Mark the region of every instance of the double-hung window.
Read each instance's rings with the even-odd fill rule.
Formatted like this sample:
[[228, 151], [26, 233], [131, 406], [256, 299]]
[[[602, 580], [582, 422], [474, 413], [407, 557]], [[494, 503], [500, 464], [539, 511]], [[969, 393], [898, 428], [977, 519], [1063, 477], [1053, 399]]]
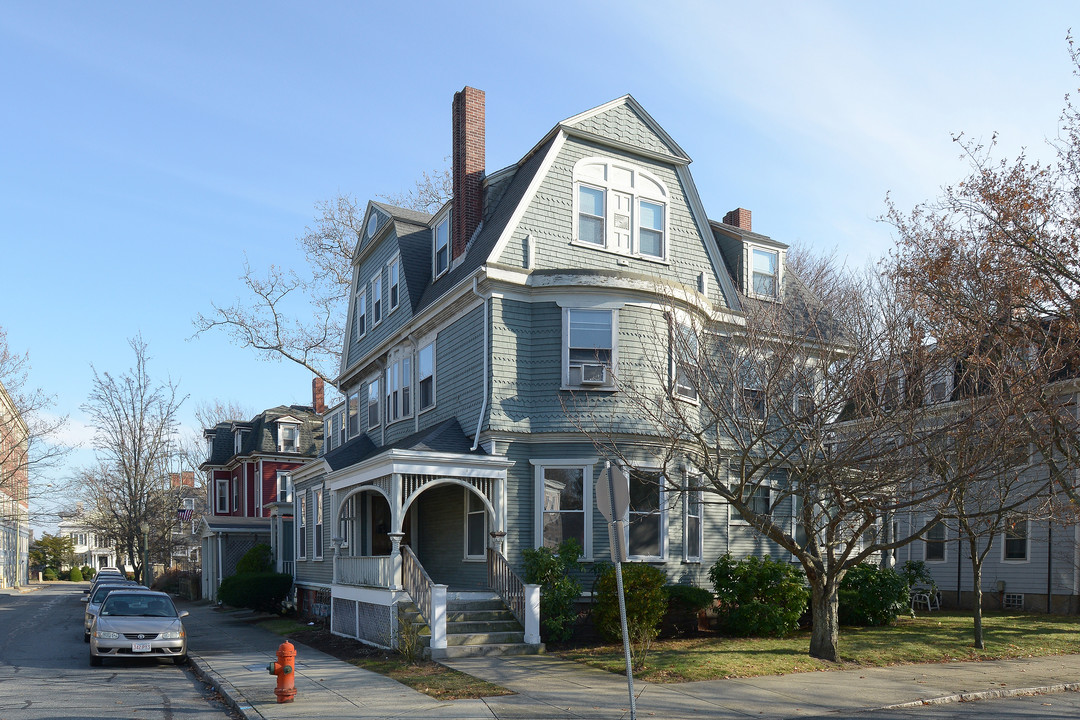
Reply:
[[924, 560], [927, 562], [946, 562], [947, 539], [946, 528], [944, 522], [939, 521], [930, 527], [926, 532], [924, 540]]
[[387, 367], [385, 375], [386, 395], [386, 413], [387, 423], [392, 422], [411, 414], [411, 358], [406, 355], [391, 362]]
[[359, 434], [359, 410], [360, 396], [359, 389], [348, 392], [347, 399], [348, 414], [347, 419], [347, 433], [349, 438], [352, 438]]
[[376, 428], [379, 424], [379, 382], [377, 378], [373, 378], [367, 386], [367, 425], [368, 429]]
[[434, 277], [437, 278], [446, 272], [449, 266], [449, 256], [450, 224], [451, 214], [448, 212], [437, 221], [433, 231], [434, 249], [434, 257], [433, 261], [434, 273]]
[[323, 555], [323, 495], [321, 489], [317, 488], [313, 491], [312, 502], [312, 510], [314, 530], [313, 551], [314, 558], [321, 558]]
[[372, 298], [371, 307], [372, 320], [371, 321], [372, 327], [378, 326], [382, 319], [382, 277], [380, 269], [376, 274], [371, 281], [371, 294]]
[[1029, 528], [1028, 521], [1024, 519], [1015, 519], [1007, 524], [1004, 534], [1002, 545], [1002, 562], [1025, 562], [1029, 560]]
[[774, 298], [778, 297], [779, 277], [779, 253], [776, 251], [752, 248], [752, 291], [755, 295], [767, 298]]
[[485, 505], [482, 499], [466, 487], [465, 492], [465, 508], [466, 512], [465, 523], [466, 530], [465, 543], [465, 559], [486, 559], [487, 514]]
[[578, 387], [611, 387], [614, 381], [612, 375], [617, 362], [616, 351], [616, 314], [614, 310], [602, 309], [565, 309], [565, 329], [564, 381], [567, 386]]
[[684, 525], [685, 540], [684, 545], [684, 559], [688, 562], [700, 562], [702, 558], [703, 534], [703, 499], [701, 487], [702, 479], [696, 476], [690, 476], [684, 494], [684, 506], [685, 510]]
[[659, 560], [664, 558], [664, 539], [665, 523], [662, 486], [663, 478], [659, 472], [647, 472], [631, 470], [629, 478], [628, 556], [633, 559], [644, 560]]
[[538, 546], [557, 548], [563, 542], [572, 538], [578, 540], [583, 556], [588, 557], [587, 542], [588, 525], [586, 521], [587, 509], [592, 506], [587, 494], [590, 489], [589, 468], [585, 466], [542, 466], [536, 468], [537, 493], [542, 495], [537, 506], [541, 508], [540, 526], [537, 541]]
[[356, 343], [366, 332], [367, 321], [366, 316], [366, 288], [360, 288], [357, 292], [354, 301], [354, 319], [353, 338]]
[[321, 449], [321, 453], [324, 454], [336, 448], [336, 444], [334, 442], [335, 438], [332, 432], [332, 418], [328, 416], [324, 418], [323, 425], [323, 435], [324, 441]]
[[308, 491], [304, 490], [299, 496], [299, 505], [297, 517], [298, 534], [297, 543], [297, 555], [298, 559], [305, 559], [307, 555], [307, 501]]
[[218, 514], [224, 514], [229, 512], [229, 481], [225, 479], [217, 479], [215, 483], [216, 492], [215, 493], [216, 498], [215, 511]]
[[400, 278], [400, 259], [395, 257], [388, 265], [389, 299], [389, 313], [397, 308], [399, 304]]
[[576, 243], [625, 255], [652, 260], [666, 260], [668, 256], [668, 192], [665, 184], [650, 172], [634, 165], [616, 160], [594, 157], [580, 160], [574, 167], [575, 204], [573, 236]]
[[292, 502], [293, 498], [293, 492], [291, 474], [284, 471], [277, 471], [277, 502]]
[[278, 444], [278, 451], [285, 453], [298, 453], [300, 449], [299, 446], [299, 425], [288, 423], [279, 423], [278, 428], [279, 439]]
[[675, 324], [672, 329], [671, 342], [671, 369], [673, 394], [677, 397], [695, 402], [698, 398], [696, 375], [699, 367], [698, 346], [698, 339], [692, 327], [680, 324]]
[[[769, 485], [763, 483], [758, 485], [745, 488], [743, 495], [743, 500], [751, 513], [760, 516], [769, 516], [772, 511], [772, 491]], [[733, 508], [732, 520], [738, 523], [748, 523], [741, 512]]]
[[433, 341], [420, 348], [417, 359], [419, 405], [419, 411], [425, 410], [435, 405], [435, 375], [434, 352], [435, 343]]

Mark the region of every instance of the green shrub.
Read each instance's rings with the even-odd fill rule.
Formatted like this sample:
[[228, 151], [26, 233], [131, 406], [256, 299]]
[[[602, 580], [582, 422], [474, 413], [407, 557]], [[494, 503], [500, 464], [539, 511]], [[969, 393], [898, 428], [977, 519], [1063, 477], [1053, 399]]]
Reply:
[[905, 578], [898, 572], [869, 563], [863, 563], [847, 571], [840, 584], [839, 593], [839, 622], [844, 625], [867, 626], [879, 626], [892, 623], [909, 605], [909, 587]]
[[752, 556], [737, 562], [728, 553], [719, 558], [709, 571], [709, 578], [713, 585], [719, 608], [721, 630], [735, 636], [783, 636], [797, 629], [799, 620], [806, 608], [809, 596], [801, 570], [788, 563]]
[[661, 632], [666, 635], [681, 635], [698, 631], [698, 618], [699, 612], [712, 606], [714, 601], [713, 595], [710, 591], [691, 585], [679, 584], [665, 586], [665, 591], [668, 597], [668, 609]]
[[570, 638], [573, 633], [573, 626], [577, 616], [574, 605], [581, 593], [581, 583], [571, 572], [578, 568], [578, 559], [581, 553], [580, 543], [573, 537], [562, 542], [556, 552], [547, 547], [523, 550], [524, 564], [524, 582], [541, 586], [541, 601], [540, 608], [542, 636], [545, 641], [561, 642]]
[[273, 572], [273, 568], [272, 551], [270, 545], [262, 543], [254, 546], [237, 562], [235, 573], [238, 575], [244, 574]]
[[[632, 659], [634, 667], [641, 667], [655, 637], [668, 606], [668, 595], [664, 588], [666, 577], [660, 569], [649, 565], [634, 563], [629, 563], [622, 566], [623, 581], [628, 635], [631, 643]], [[602, 636], [610, 640], [621, 639], [622, 635], [615, 568], [611, 566], [598, 577], [592, 613], [595, 625]]]
[[84, 566], [81, 568], [81, 572], [85, 580], [92, 580], [96, 574], [96, 570], [90, 566]]
[[916, 560], [909, 560], [900, 568], [899, 573], [904, 579], [907, 584], [909, 589], [913, 587], [927, 587], [936, 593], [937, 587], [933, 577], [926, 566], [925, 562]]
[[278, 612], [283, 601], [291, 589], [293, 579], [290, 574], [266, 572], [268, 573], [250, 573], [230, 576], [222, 581], [218, 591], [218, 599], [228, 605], [235, 607], [243, 607], [266, 612]]
[[42, 576], [44, 581], [54, 581], [58, 579], [58, 574], [55, 568], [50, 567], [46, 567], [43, 572]]
[[80, 568], [74, 566], [70, 571], [68, 579], [74, 582], [83, 582], [83, 576]]

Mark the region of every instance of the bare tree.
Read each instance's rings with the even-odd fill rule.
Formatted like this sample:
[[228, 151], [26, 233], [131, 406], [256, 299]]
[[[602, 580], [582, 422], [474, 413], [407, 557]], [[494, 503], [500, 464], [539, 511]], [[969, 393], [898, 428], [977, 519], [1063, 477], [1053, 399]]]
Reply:
[[58, 435], [67, 424], [67, 417], [52, 415], [50, 411], [55, 403], [54, 397], [30, 382], [30, 354], [16, 352], [10, 348], [5, 330], [0, 326], [0, 493], [10, 498], [8, 502], [0, 502], [0, 521], [31, 517], [42, 517], [44, 512], [38, 501], [47, 499], [44, 484], [30, 482], [44, 471], [55, 466], [66, 456], [69, 449], [58, 443]]
[[[253, 349], [264, 359], [284, 359], [306, 368], [329, 383], [337, 374], [343, 342], [352, 274], [352, 256], [362, 236], [364, 205], [350, 195], [342, 194], [317, 204], [315, 222], [297, 239], [305, 257], [305, 266], [297, 270], [271, 265], [264, 273], [254, 269], [246, 262], [240, 278], [245, 289], [244, 296], [229, 304], [212, 303], [209, 313], [199, 313], [194, 321], [197, 336], [212, 329], [225, 330], [236, 344]], [[396, 205], [433, 213], [450, 197], [450, 176], [448, 170], [423, 174], [412, 190], [388, 198]]]
[[168, 471], [176, 448], [177, 414], [185, 399], [172, 381], [158, 382], [149, 374], [147, 346], [139, 336], [129, 341], [135, 356], [134, 366], [119, 376], [93, 368], [93, 387], [83, 408], [96, 431], [94, 444], [99, 461], [77, 473], [75, 490], [88, 500], [88, 524], [101, 535], [114, 539], [117, 549], [127, 552], [140, 578], [145, 574], [140, 552], [144, 523], [150, 527], [152, 546], [159, 547], [172, 525], [171, 504], [167, 508]]
[[[601, 450], [639, 474], [659, 468], [672, 496], [698, 492], [724, 506], [801, 564], [811, 588], [814, 622], [809, 651], [813, 657], [839, 660], [838, 589], [850, 568], [912, 540], [943, 516], [953, 486], [920, 478], [911, 446], [918, 440], [918, 413], [889, 382], [890, 374], [905, 368], [889, 366], [894, 358], [901, 362], [912, 356], [913, 333], [895, 287], [872, 274], [851, 273], [824, 262], [815, 277], [816, 290], [828, 300], [815, 296], [790, 272], [780, 303], [744, 298], [744, 312], [704, 311], [676, 293], [667, 292], [666, 322], [654, 326], [652, 338], [642, 338], [642, 356], [620, 362], [618, 402], [625, 406], [613, 418], [610, 399], [579, 393], [566, 403], [566, 412]], [[915, 509], [930, 510], [923, 523], [894, 535], [888, 519]]]

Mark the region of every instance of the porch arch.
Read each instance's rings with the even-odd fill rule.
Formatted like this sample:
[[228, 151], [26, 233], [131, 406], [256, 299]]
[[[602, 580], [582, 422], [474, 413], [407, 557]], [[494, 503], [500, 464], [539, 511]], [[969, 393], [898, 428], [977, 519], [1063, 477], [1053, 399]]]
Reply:
[[[496, 511], [495, 502], [483, 491], [495, 492], [494, 482], [487, 479], [482, 479], [478, 482], [474, 479], [467, 479], [450, 477], [436, 476], [420, 484], [411, 490], [403, 502], [399, 516], [396, 521], [395, 532], [401, 532], [401, 524], [408, 510], [416, 499], [425, 491], [439, 486], [450, 485], [456, 485], [464, 487], [480, 498], [483, 503], [488, 514], [494, 524], [499, 525], [501, 519]], [[492, 486], [482, 489], [476, 486], [481, 484]]]

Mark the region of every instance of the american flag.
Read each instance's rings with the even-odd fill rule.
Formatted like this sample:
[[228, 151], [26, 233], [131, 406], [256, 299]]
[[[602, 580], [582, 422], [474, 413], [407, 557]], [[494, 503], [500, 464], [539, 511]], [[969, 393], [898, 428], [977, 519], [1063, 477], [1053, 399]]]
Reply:
[[177, 517], [180, 522], [186, 522], [190, 520], [193, 512], [193, 509], [181, 507], [177, 509]]

